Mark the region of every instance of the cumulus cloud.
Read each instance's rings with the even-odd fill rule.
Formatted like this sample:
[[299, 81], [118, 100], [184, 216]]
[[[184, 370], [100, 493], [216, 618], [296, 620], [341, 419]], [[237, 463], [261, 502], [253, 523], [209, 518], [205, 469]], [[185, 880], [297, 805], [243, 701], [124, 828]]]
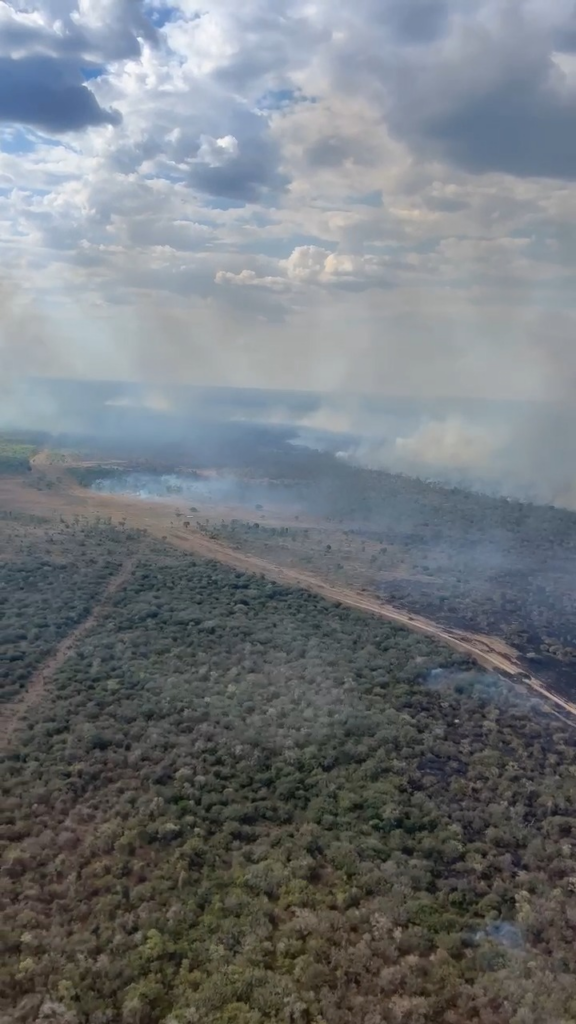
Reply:
[[57, 5], [53, 11], [49, 3], [34, 12], [2, 1], [0, 5], [0, 121], [28, 125], [57, 133], [76, 131], [92, 126], [120, 124], [121, 116], [117, 110], [100, 106], [94, 93], [86, 84], [86, 78], [99, 73], [102, 62], [135, 58], [140, 55], [142, 38], [154, 46], [157, 41], [156, 31], [144, 15], [138, 0], [79, 0], [78, 9]]
[[386, 260], [378, 256], [341, 252], [331, 252], [318, 246], [297, 246], [288, 258], [280, 263], [290, 281], [333, 287], [361, 290], [372, 287], [384, 287], [387, 283], [385, 275]]
[[285, 278], [277, 276], [258, 276], [255, 270], [245, 269], [237, 273], [221, 270], [216, 273], [215, 279], [217, 284], [245, 287], [251, 287], [268, 288], [273, 290], [282, 291], [286, 290], [287, 286], [287, 282]]
[[[417, 393], [531, 396], [572, 401], [576, 376], [572, 282], [576, 251], [575, 18], [573, 0], [512, 0], [358, 0], [354, 3], [256, 0], [210, 0], [200, 8], [188, 0], [37, 0], [36, 5], [0, 0], [0, 244], [16, 285], [59, 341], [52, 371], [65, 365], [84, 373], [165, 374], [196, 381]], [[444, 435], [411, 439], [441, 448], [449, 459], [455, 426], [443, 424]], [[160, 336], [170, 358], [152, 356]], [[50, 346], [43, 348], [42, 368], [50, 370]], [[17, 347], [9, 356], [12, 370], [20, 358]]]
[[360, 290], [373, 287], [385, 287], [387, 282], [385, 275], [385, 261], [374, 256], [364, 256], [351, 253], [334, 253], [318, 245], [297, 246], [287, 259], [278, 261], [277, 268], [281, 273], [277, 276], [258, 276], [257, 272], [251, 269], [245, 269], [237, 274], [221, 271], [216, 274], [216, 282], [220, 284], [246, 285], [272, 288], [279, 290], [298, 289], [313, 285], [321, 287]]
[[46, 0], [32, 9], [27, 5], [3, 0], [0, 4], [0, 52], [18, 58], [34, 55], [41, 55], [80, 60], [104, 62], [138, 57], [141, 52], [141, 40], [155, 47], [158, 43], [158, 33], [144, 13], [142, 0], [78, 0], [77, 7], [65, 0], [59, 3]]
[[260, 200], [267, 191], [283, 189], [285, 180], [278, 169], [278, 152], [273, 142], [263, 136], [262, 127], [255, 119], [254, 130], [245, 134], [241, 144], [233, 134], [216, 139], [201, 134], [197, 153], [189, 162], [189, 183], [201, 191], [217, 197], [224, 197], [248, 202]]
[[[538, 4], [486, 2], [463, 5], [430, 3], [402, 6], [410, 12], [399, 15], [395, 4], [384, 4], [383, 30], [374, 34], [371, 28], [372, 0], [354, 6], [356, 16], [366, 27], [346, 34], [334, 59], [334, 74], [351, 88], [372, 93], [386, 115], [391, 130], [421, 154], [443, 159], [465, 170], [477, 173], [500, 171], [519, 176], [536, 176], [576, 179], [576, 76], [573, 69], [557, 59], [556, 45], [570, 50], [574, 22], [563, 3], [551, 6], [549, 15]], [[405, 45], [396, 45], [398, 19], [407, 26]], [[426, 46], [414, 46], [419, 26]]]
[[49, 57], [34, 57], [30, 58], [11, 59], [0, 58], [0, 121], [25, 124], [57, 133], [80, 130], [87, 127], [106, 124], [117, 125], [122, 120], [119, 111], [102, 109], [92, 92], [82, 82], [79, 69], [71, 62]]

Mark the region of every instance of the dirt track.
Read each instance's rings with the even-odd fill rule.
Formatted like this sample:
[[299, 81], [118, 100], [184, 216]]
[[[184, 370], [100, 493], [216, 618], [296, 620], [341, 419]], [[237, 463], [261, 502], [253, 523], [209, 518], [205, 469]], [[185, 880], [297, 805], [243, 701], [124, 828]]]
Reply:
[[40, 702], [46, 687], [55, 673], [66, 660], [81, 639], [107, 610], [111, 597], [122, 587], [132, 573], [135, 559], [129, 559], [109, 582], [100, 600], [85, 619], [68, 634], [44, 663], [33, 673], [27, 688], [21, 698], [0, 708], [0, 750], [5, 750], [27, 711]]
[[173, 544], [203, 557], [209, 557], [244, 570], [259, 573], [277, 582], [299, 587], [314, 592], [332, 601], [376, 615], [414, 631], [434, 637], [461, 653], [469, 656], [485, 669], [508, 675], [521, 676], [521, 683], [551, 702], [558, 708], [576, 717], [576, 705], [553, 693], [537, 678], [526, 673], [521, 665], [519, 653], [497, 638], [469, 632], [449, 629], [424, 617], [401, 610], [377, 599], [342, 586], [330, 584], [318, 577], [301, 570], [282, 567], [264, 559], [239, 552], [217, 541], [206, 537], [197, 530], [173, 530], [167, 539]]
[[[53, 491], [35, 492], [14, 480], [10, 486], [12, 502], [16, 507], [43, 512], [110, 516], [114, 522], [125, 521], [128, 525], [146, 529], [150, 534], [192, 554], [217, 560], [244, 570], [261, 574], [277, 582], [300, 587], [334, 601], [381, 617], [404, 627], [436, 638], [460, 653], [469, 656], [485, 669], [515, 677], [515, 681], [530, 689], [549, 702], [549, 710], [568, 721], [560, 712], [576, 717], [576, 705], [549, 690], [543, 682], [523, 669], [519, 652], [496, 637], [446, 627], [420, 615], [413, 614], [353, 589], [330, 583], [315, 575], [302, 570], [278, 565], [266, 559], [238, 551], [221, 542], [210, 538], [193, 526], [186, 529], [174, 522], [175, 508], [170, 503], [99, 494], [77, 486], [68, 479], [65, 486]], [[43, 464], [41, 469], [55, 472], [56, 468]], [[0, 500], [11, 497], [0, 490]], [[3, 730], [0, 724], [0, 743]]]

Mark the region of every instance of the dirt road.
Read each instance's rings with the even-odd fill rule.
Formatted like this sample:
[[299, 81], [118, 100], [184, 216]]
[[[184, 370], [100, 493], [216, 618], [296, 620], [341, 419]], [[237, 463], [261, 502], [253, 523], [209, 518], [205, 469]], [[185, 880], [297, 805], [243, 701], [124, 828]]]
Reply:
[[40, 702], [47, 686], [57, 670], [61, 667], [79, 642], [107, 610], [112, 596], [123, 586], [133, 571], [135, 559], [128, 559], [119, 571], [109, 582], [100, 600], [94, 607], [88, 616], [65, 637], [54, 651], [32, 676], [24, 694], [14, 702], [0, 706], [0, 750], [4, 750], [8, 747], [24, 716], [29, 710]]
[[[548, 707], [565, 720], [563, 712], [576, 719], [576, 704], [552, 692], [541, 680], [524, 670], [519, 652], [496, 637], [446, 627], [423, 616], [411, 613], [351, 588], [327, 582], [320, 577], [300, 569], [281, 566], [260, 557], [239, 551], [207, 536], [193, 525], [185, 529], [175, 518], [175, 506], [168, 502], [148, 501], [133, 497], [99, 494], [77, 486], [70, 479], [56, 491], [33, 492], [14, 481], [7, 485], [0, 484], [0, 502], [33, 511], [74, 514], [90, 516], [106, 515], [116, 522], [123, 521], [128, 525], [146, 529], [150, 534], [192, 554], [213, 559], [246, 571], [258, 573], [276, 582], [299, 587], [318, 594], [329, 600], [373, 614], [404, 627], [438, 639], [462, 654], [469, 656], [485, 669], [514, 677], [516, 682], [535, 692], [548, 703]], [[3, 728], [0, 723], [0, 743]]]
[[191, 528], [187, 530], [173, 529], [167, 538], [172, 544], [203, 557], [211, 558], [250, 572], [260, 573], [276, 582], [299, 587], [318, 594], [329, 600], [378, 616], [414, 631], [436, 638], [459, 652], [472, 658], [483, 668], [510, 676], [519, 677], [518, 682], [535, 691], [558, 709], [568, 713], [576, 718], [576, 705], [553, 693], [536, 677], [526, 673], [522, 666], [519, 653], [498, 638], [466, 631], [452, 630], [422, 616], [404, 611], [376, 598], [339, 585], [330, 584], [318, 577], [302, 570], [283, 567], [264, 559], [237, 551]]

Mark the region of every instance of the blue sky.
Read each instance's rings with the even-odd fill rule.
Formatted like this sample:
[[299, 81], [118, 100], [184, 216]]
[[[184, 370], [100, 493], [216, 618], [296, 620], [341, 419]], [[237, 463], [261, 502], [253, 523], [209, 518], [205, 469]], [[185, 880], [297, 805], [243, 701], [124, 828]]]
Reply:
[[128, 0], [38, 0], [34, 5], [0, 2], [0, 244], [13, 298], [0, 330], [0, 371], [29, 369], [29, 355], [19, 342], [24, 309], [37, 326], [39, 309], [48, 335], [39, 372], [70, 370], [81, 374], [158, 376], [198, 383], [364, 390], [400, 394], [441, 393], [572, 399], [576, 380], [574, 279], [576, 211], [576, 13], [572, 0], [473, 0], [319, 0], [313, 6], [303, 0], [210, 0], [200, 7], [187, 0], [166, 4]]

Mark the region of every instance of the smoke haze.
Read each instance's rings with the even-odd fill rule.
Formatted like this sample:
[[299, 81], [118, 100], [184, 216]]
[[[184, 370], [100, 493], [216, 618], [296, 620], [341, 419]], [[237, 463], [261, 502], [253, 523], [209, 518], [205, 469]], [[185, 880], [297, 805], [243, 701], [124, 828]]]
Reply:
[[[304, 409], [291, 397], [232, 410], [230, 416], [298, 427], [300, 442], [316, 444], [368, 467], [386, 467], [567, 504], [574, 504], [576, 363], [573, 282], [576, 194], [575, 124], [574, 15], [570, 4], [514, 4], [514, 15], [493, 0], [467, 5], [448, 0], [404, 18], [395, 0], [286, 5], [280, 19], [271, 4], [208, 4], [199, 16], [183, 2], [123, 5], [91, 4], [39, 0], [34, 31], [23, 7], [2, 5], [0, 52], [7, 74], [0, 104], [0, 213], [5, 276], [0, 288], [0, 373], [3, 423], [61, 431], [87, 428], [82, 403], [65, 404], [36, 378], [129, 381], [141, 384], [141, 395], [107, 394], [109, 409], [154, 413], [156, 428], [174, 434], [168, 419], [194, 411], [172, 403], [176, 385], [312, 392], [317, 397]], [[71, 83], [64, 91], [44, 80], [47, 55], [56, 80]], [[421, 405], [407, 414], [394, 403], [405, 395]], [[505, 416], [489, 403], [508, 403]], [[468, 406], [484, 400], [482, 416]]]

